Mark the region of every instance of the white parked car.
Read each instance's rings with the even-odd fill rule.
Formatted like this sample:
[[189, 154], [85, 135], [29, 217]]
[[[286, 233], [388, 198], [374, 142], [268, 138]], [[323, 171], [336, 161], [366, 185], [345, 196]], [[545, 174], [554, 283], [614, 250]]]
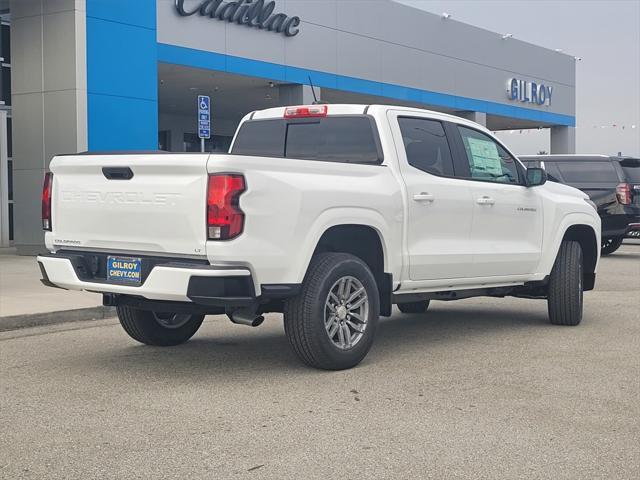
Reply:
[[528, 169], [484, 127], [454, 116], [412, 108], [371, 105], [314, 105], [263, 110], [246, 115], [238, 129], [229, 154], [124, 153], [63, 155], [52, 159], [43, 194], [43, 221], [49, 253], [38, 257], [46, 284], [67, 289], [101, 292], [106, 305], [115, 305], [124, 330], [137, 341], [151, 345], [175, 345], [187, 341], [199, 328], [205, 315], [226, 313], [233, 322], [257, 326], [266, 312], [283, 312], [286, 335], [297, 355], [308, 365], [325, 369], [342, 369], [356, 366], [371, 348], [379, 315], [390, 316], [393, 303], [404, 313], [424, 314], [431, 300], [453, 300], [475, 296], [540, 298], [548, 300], [548, 314], [552, 324], [577, 325], [582, 319], [583, 291], [593, 289], [599, 257], [600, 219], [587, 195], [569, 186], [548, 182], [543, 169]]

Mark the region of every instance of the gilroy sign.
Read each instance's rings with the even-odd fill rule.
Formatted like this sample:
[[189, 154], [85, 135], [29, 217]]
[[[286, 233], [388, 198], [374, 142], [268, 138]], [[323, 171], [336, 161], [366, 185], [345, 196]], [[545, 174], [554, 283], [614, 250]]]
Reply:
[[541, 106], [544, 105], [550, 106], [554, 87], [545, 85], [541, 83], [531, 82], [514, 78], [510, 78], [507, 83], [507, 96], [509, 100], [518, 101], [526, 103], [533, 103]]
[[[275, 1], [255, 0], [238, 0], [234, 1], [214, 0], [199, 0], [195, 2], [185, 2], [185, 0], [175, 0], [175, 7], [178, 14], [185, 17], [197, 14], [204, 17], [270, 31], [283, 34], [288, 37], [296, 36], [299, 32], [300, 19], [297, 15], [290, 17], [283, 13], [273, 13], [276, 7]], [[188, 7], [184, 3], [189, 3]]]

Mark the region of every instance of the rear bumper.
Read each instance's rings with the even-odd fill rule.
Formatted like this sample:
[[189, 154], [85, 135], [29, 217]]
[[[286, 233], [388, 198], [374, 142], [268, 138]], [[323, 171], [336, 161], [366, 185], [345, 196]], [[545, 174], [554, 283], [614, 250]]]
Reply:
[[142, 283], [138, 286], [109, 283], [105, 279], [104, 267], [107, 255], [103, 253], [61, 251], [54, 254], [44, 254], [37, 257], [42, 274], [42, 283], [48, 286], [72, 290], [83, 290], [103, 294], [105, 305], [129, 305], [139, 308], [163, 311], [178, 311], [207, 314], [218, 314], [246, 307], [258, 311], [281, 311], [282, 300], [299, 294], [301, 284], [262, 284], [257, 286], [250, 270], [244, 267], [214, 266], [203, 260], [189, 260], [154, 257], [142, 257]]
[[249, 304], [256, 301], [256, 294], [251, 273], [248, 269], [241, 268], [216, 267], [212, 265], [180, 263], [167, 258], [166, 263], [152, 265], [142, 284], [138, 286], [125, 285], [109, 283], [98, 278], [82, 278], [84, 256], [77, 254], [45, 254], [37, 257], [43, 276], [42, 282], [46, 285], [71, 290], [84, 290], [99, 293], [129, 296], [151, 300], [178, 302], [187, 302], [210, 306], [232, 306]]
[[614, 215], [602, 217], [602, 238], [623, 236], [636, 228], [632, 226], [640, 224], [640, 216], [633, 214], [622, 214], [618, 215]]

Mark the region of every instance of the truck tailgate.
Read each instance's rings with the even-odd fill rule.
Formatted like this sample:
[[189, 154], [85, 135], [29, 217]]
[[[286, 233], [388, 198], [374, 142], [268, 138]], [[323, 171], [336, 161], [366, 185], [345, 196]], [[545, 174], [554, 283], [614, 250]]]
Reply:
[[205, 219], [207, 186], [207, 154], [178, 155], [153, 153], [124, 155], [83, 155], [55, 157], [50, 167], [53, 173], [52, 232], [47, 235], [47, 246], [55, 249], [76, 248], [110, 251], [133, 252], [201, 256], [205, 255], [206, 231]]

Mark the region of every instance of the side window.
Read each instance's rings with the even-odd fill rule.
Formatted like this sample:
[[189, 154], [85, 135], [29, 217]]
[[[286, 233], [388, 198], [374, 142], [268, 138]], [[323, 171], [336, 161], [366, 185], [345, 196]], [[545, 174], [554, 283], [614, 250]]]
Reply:
[[619, 182], [618, 175], [614, 167], [610, 161], [581, 161], [575, 160], [573, 161], [558, 162], [558, 167], [564, 178], [568, 183], [615, 183]]
[[418, 118], [400, 117], [398, 119], [408, 162], [413, 167], [431, 174], [453, 176], [453, 163], [449, 145], [442, 124], [438, 121]]
[[545, 162], [545, 169], [547, 173], [548, 177], [549, 180], [557, 183], [561, 183], [563, 182], [559, 179], [561, 176], [557, 166], [554, 162]]
[[500, 183], [519, 184], [519, 176], [517, 162], [502, 146], [497, 143], [490, 137], [478, 131], [466, 127], [458, 126], [463, 142], [469, 164], [471, 174], [471, 178], [476, 179]]

